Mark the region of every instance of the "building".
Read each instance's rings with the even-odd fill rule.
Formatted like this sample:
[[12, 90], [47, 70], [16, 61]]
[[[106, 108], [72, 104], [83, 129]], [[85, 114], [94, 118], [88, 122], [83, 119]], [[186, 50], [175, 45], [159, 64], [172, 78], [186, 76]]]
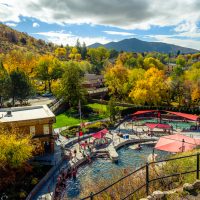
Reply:
[[4, 108], [0, 109], [0, 123], [1, 123], [6, 126], [11, 126], [15, 128], [17, 128], [22, 132], [26, 134], [31, 134], [32, 136], [33, 143], [36, 143], [42, 147], [42, 151], [45, 153], [50, 153], [54, 151], [54, 143], [53, 130], [52, 126], [55, 121], [55, 116], [51, 111], [46, 105], [41, 105], [43, 106], [30, 106], [22, 107]]
[[103, 75], [89, 74], [85, 74], [84, 77], [84, 82], [82, 84], [85, 88], [90, 89], [94, 89], [102, 87], [104, 84], [104, 79]]

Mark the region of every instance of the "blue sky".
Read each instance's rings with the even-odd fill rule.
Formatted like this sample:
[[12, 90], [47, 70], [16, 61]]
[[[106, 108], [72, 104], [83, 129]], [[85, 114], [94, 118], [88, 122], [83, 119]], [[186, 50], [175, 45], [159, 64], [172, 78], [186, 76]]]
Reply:
[[200, 49], [200, 1], [196, 0], [170, 0], [166, 1], [160, 0], [128, 0], [124, 1], [118, 0], [53, 0], [8, 0], [0, 0], [0, 22], [1, 22], [19, 31], [26, 32], [34, 37], [43, 39], [57, 44], [70, 45], [74, 45], [79, 37], [80, 42], [84, 42], [88, 45], [97, 42], [104, 44], [113, 41], [117, 41], [128, 38], [136, 38], [147, 41], [156, 41], [169, 43], [192, 48]]

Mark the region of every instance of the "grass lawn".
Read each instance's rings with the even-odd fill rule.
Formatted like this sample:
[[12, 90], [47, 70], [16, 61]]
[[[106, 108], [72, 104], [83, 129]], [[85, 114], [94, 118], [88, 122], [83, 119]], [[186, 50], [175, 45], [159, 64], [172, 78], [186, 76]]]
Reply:
[[[92, 104], [88, 104], [82, 107], [84, 108], [82, 108], [83, 118], [82, 116], [83, 122], [85, 122], [94, 121], [102, 119], [107, 118], [109, 117], [107, 111], [107, 106], [102, 104], [94, 103]], [[56, 122], [53, 127], [54, 128], [58, 128], [66, 126], [71, 126], [75, 125], [80, 124], [80, 121], [79, 114], [78, 110], [72, 109], [71, 109], [61, 114], [56, 116]], [[124, 108], [122, 107], [120, 107], [120, 110]]]

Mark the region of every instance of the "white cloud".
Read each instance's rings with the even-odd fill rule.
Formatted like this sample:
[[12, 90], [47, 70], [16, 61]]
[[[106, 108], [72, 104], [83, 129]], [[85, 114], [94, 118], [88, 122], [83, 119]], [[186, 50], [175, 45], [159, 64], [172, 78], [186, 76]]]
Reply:
[[157, 0], [152, 1], [146, 0], [127, 0], [122, 2], [121, 0], [112, 0], [106, 1], [100, 0], [69, 0], [65, 1], [61, 0], [52, 1], [46, 0], [5, 0], [0, 0], [0, 21], [4, 22], [9, 21], [19, 22], [19, 16], [32, 17], [48, 23], [67, 24], [78, 24], [87, 23], [93, 25], [97, 24], [118, 27], [125, 29], [142, 29], [146, 30], [153, 26], [178, 26], [176, 30], [179, 31], [188, 30], [200, 20], [200, 0], [167, 0], [169, 1]]
[[35, 28], [37, 28], [41, 26], [37, 23], [35, 22], [31, 25]]
[[111, 31], [102, 31], [110, 35], [116, 35], [127, 36], [131, 36], [135, 35], [135, 34], [127, 32]]
[[5, 23], [6, 25], [12, 27], [16, 27], [18, 25], [15, 23], [10, 23], [9, 22]]
[[76, 44], [78, 38], [81, 43], [85, 42], [87, 46], [88, 45], [89, 45], [97, 42], [103, 44], [110, 42], [111, 41], [104, 37], [83, 37], [71, 34], [70, 32], [68, 33], [67, 33], [63, 31], [51, 31], [47, 32], [43, 32], [33, 33], [34, 34], [45, 36], [47, 40], [54, 43], [59, 45], [61, 44], [65, 45], [67, 44], [73, 46]]

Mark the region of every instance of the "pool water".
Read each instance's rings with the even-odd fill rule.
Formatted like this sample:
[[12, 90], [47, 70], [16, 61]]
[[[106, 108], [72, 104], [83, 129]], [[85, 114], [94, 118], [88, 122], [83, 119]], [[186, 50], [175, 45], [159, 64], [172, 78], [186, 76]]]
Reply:
[[[143, 148], [140, 151], [132, 149], [127, 146], [122, 148], [118, 150], [119, 157], [119, 161], [117, 164], [113, 163], [109, 160], [101, 159], [103, 158], [94, 159], [92, 163], [91, 164], [87, 164], [83, 166], [78, 169], [77, 178], [76, 180], [70, 179], [72, 180], [68, 180], [65, 195], [68, 199], [76, 199], [80, 198], [81, 192], [85, 188], [87, 188], [88, 183], [93, 184], [102, 180], [107, 180], [113, 177], [113, 173], [121, 170], [121, 171], [125, 169], [129, 170], [129, 172], [133, 171], [146, 163], [148, 155], [152, 153], [153, 147], [152, 145], [142, 145]], [[158, 159], [162, 159], [168, 155], [168, 153], [161, 151], [157, 151], [156, 149], [155, 153], [158, 155]], [[91, 191], [87, 194], [89, 195]]]
[[[164, 120], [162, 120], [161, 123], [166, 123], [172, 126], [173, 126], [174, 129], [189, 129], [191, 125], [195, 125], [195, 123], [193, 122], [184, 122], [178, 121], [180, 122], [175, 121], [171, 121], [171, 122]], [[134, 122], [134, 125], [142, 125], [148, 122], [153, 123], [158, 123], [158, 121], [155, 117], [154, 119], [149, 119], [139, 120]]]

